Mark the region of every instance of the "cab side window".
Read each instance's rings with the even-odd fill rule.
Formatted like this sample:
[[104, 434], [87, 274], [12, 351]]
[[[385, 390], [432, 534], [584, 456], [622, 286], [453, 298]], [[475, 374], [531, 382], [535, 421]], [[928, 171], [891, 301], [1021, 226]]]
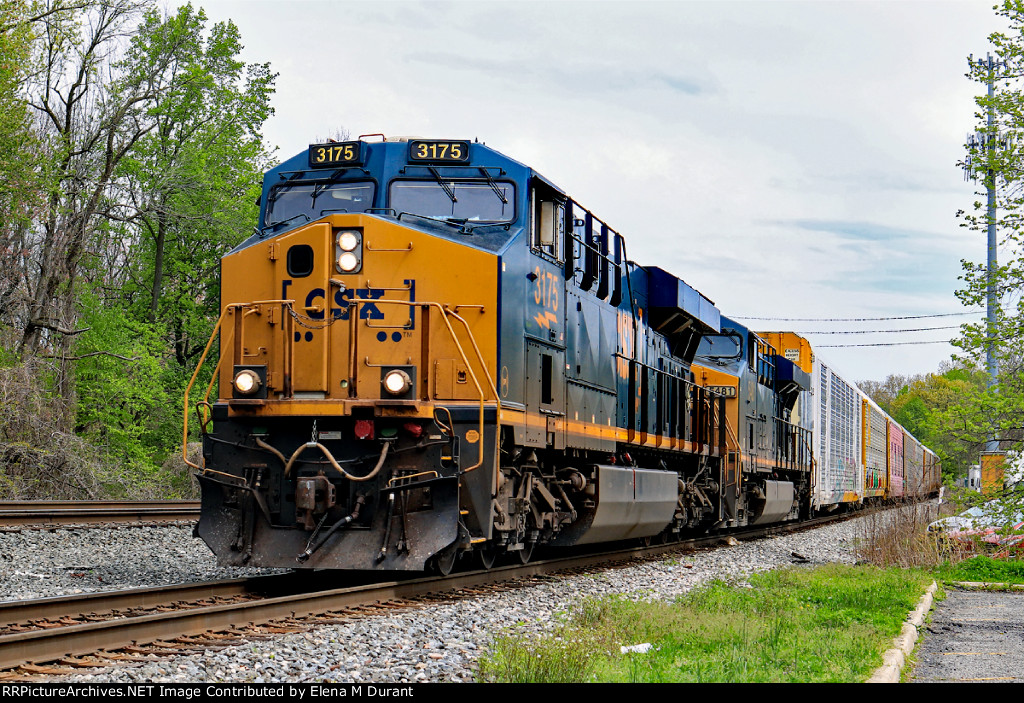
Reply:
[[531, 190], [531, 245], [533, 249], [544, 253], [560, 261], [562, 260], [562, 245], [564, 237], [564, 202], [555, 196], [554, 192], [540, 187], [536, 187]]

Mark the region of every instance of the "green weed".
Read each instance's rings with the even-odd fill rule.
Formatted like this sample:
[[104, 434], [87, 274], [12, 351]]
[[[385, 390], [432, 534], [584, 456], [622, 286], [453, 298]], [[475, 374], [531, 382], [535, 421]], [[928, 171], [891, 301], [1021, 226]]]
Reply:
[[[881, 662], [881, 654], [899, 632], [905, 616], [915, 605], [931, 577], [919, 571], [833, 565], [814, 569], [779, 570], [751, 577], [747, 588], [716, 581], [671, 602], [640, 603], [621, 597], [588, 600], [555, 635], [537, 638], [500, 638], [480, 666], [483, 680], [517, 682], [796, 682], [801, 681], [848, 682], [865, 680]], [[653, 645], [646, 653], [622, 653], [620, 647], [644, 643]]]
[[964, 581], [1024, 584], [1024, 561], [1018, 560], [996, 559], [984, 555], [972, 557], [954, 564], [944, 564], [935, 570], [936, 576], [945, 581]]

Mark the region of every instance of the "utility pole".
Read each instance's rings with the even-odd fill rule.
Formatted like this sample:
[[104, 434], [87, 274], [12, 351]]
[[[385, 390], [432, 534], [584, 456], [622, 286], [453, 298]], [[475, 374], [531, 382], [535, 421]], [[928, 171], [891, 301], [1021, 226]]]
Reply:
[[[987, 386], [991, 388], [996, 385], [999, 371], [999, 364], [996, 352], [996, 327], [999, 308], [998, 286], [996, 281], [997, 259], [996, 215], [996, 187], [995, 164], [996, 149], [1000, 142], [995, 122], [995, 111], [993, 103], [997, 70], [1005, 67], [1005, 62], [995, 61], [989, 53], [986, 59], [973, 60], [973, 56], [969, 56], [969, 64], [986, 72], [988, 104], [987, 111], [987, 126], [985, 132], [979, 135], [971, 135], [968, 139], [968, 146], [985, 150], [987, 203], [987, 323], [986, 364], [989, 377]], [[998, 440], [991, 434], [986, 446], [986, 450], [992, 452], [998, 451]], [[970, 158], [964, 166], [970, 170]]]

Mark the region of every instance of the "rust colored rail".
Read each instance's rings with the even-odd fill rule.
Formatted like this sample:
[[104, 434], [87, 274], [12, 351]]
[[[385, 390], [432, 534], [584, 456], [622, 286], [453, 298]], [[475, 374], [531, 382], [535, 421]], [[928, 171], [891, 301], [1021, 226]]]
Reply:
[[86, 524], [122, 524], [198, 520], [200, 507], [198, 501], [167, 500], [163, 501], [0, 501], [0, 526], [14, 526]]

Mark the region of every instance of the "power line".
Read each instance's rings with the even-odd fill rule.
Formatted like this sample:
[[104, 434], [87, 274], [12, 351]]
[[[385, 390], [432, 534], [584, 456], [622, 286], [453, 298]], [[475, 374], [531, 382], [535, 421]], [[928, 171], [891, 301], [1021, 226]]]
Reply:
[[846, 344], [830, 345], [815, 345], [819, 348], [834, 348], [857, 347], [879, 347], [888, 346], [911, 345], [936, 344], [948, 344], [954, 340], [935, 340], [933, 341], [899, 342], [885, 343]]
[[783, 318], [763, 317], [733, 316], [737, 319], [742, 320], [771, 321], [802, 322], [853, 322], [870, 321], [903, 320], [933, 318], [941, 317], [975, 315], [985, 311], [980, 310], [966, 312], [925, 315], [909, 316], [875, 317], [869, 318]]
[[952, 326], [944, 326], [920, 328], [897, 329], [875, 330], [828, 331], [803, 331], [798, 334], [804, 335], [838, 335], [861, 334], [900, 333], [953, 329], [960, 329], [959, 325]]

